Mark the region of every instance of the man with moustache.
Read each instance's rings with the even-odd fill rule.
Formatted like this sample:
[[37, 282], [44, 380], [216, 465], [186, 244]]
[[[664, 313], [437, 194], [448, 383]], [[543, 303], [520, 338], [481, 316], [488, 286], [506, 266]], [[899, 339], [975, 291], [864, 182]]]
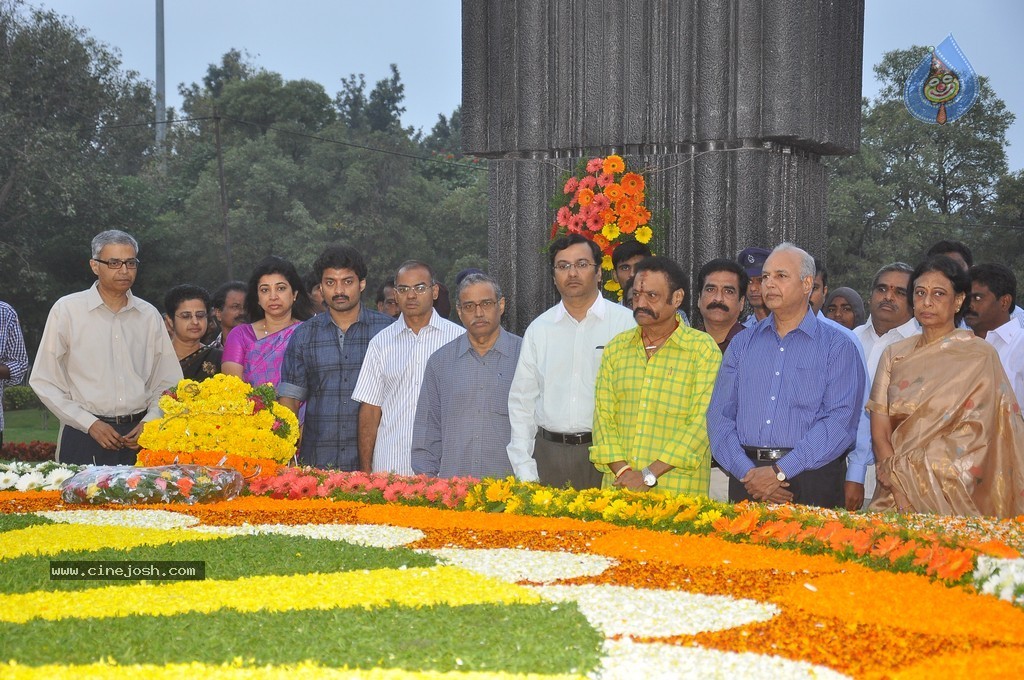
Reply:
[[414, 475], [411, 459], [413, 429], [422, 380], [428, 359], [436, 350], [465, 333], [462, 327], [441, 317], [432, 306], [440, 292], [433, 269], [423, 261], [409, 260], [400, 265], [395, 278], [395, 289], [402, 317], [371, 339], [352, 398], [361, 403], [358, 418], [358, 446], [361, 471], [367, 472], [391, 472], [403, 475]]
[[[904, 262], [893, 262], [880, 268], [873, 279], [871, 293], [868, 303], [869, 316], [866, 322], [852, 331], [861, 344], [866, 362], [866, 377], [868, 386], [872, 383], [879, 361], [886, 347], [920, 332], [920, 326], [913, 317], [909, 305], [908, 292], [912, 267]], [[871, 500], [876, 480], [874, 465], [870, 464], [865, 467], [864, 489], [866, 499]]]
[[746, 295], [746, 300], [750, 307], [751, 312], [743, 323], [744, 327], [749, 327], [768, 316], [769, 312], [763, 302], [761, 289], [762, 271], [764, 263], [769, 254], [767, 249], [755, 247], [745, 249], [739, 253], [737, 260], [748, 276], [748, 283]]
[[815, 273], [813, 257], [788, 242], [773, 249], [763, 268], [763, 295], [771, 316], [733, 339], [724, 357], [707, 414], [708, 430], [713, 456], [731, 476], [729, 498], [734, 502], [749, 499], [771, 502], [789, 501], [825, 507], [846, 506], [846, 454], [854, 447], [865, 391], [865, 368], [857, 345], [835, 325], [820, 321], [808, 304]]
[[549, 260], [561, 301], [535, 319], [526, 330], [508, 401], [512, 440], [506, 449], [517, 478], [557, 487], [570, 483], [575, 489], [594, 488], [601, 484], [602, 474], [590, 461], [589, 449], [592, 439], [596, 377], [605, 345], [617, 334], [636, 325], [628, 308], [609, 301], [599, 295], [601, 250], [595, 243], [576, 233], [556, 239], [549, 247]]
[[241, 281], [231, 281], [221, 285], [213, 294], [211, 301], [214, 319], [219, 330], [208, 343], [211, 347], [223, 349], [223, 342], [236, 326], [245, 322], [245, 298], [247, 290], [246, 284]]
[[508, 414], [508, 397], [523, 338], [505, 331], [500, 324], [506, 303], [498, 282], [484, 273], [470, 273], [460, 279], [456, 289], [456, 309], [467, 332], [439, 349], [428, 359], [416, 411], [412, 447], [412, 466], [415, 473], [436, 477], [504, 478], [514, 473], [507, 454], [507, 446], [511, 438], [511, 427]]
[[731, 339], [746, 328], [738, 320], [749, 281], [746, 271], [736, 262], [726, 259], [715, 259], [705, 264], [698, 273], [698, 308], [701, 314], [703, 330], [714, 339], [720, 351], [724, 353]]
[[164, 322], [155, 307], [130, 293], [140, 264], [138, 242], [124, 231], [106, 230], [92, 238], [90, 266], [97, 280], [89, 289], [59, 298], [49, 313], [29, 382], [35, 394], [62, 423], [56, 453], [58, 462], [102, 465], [135, 464], [143, 423], [161, 416], [158, 400], [164, 391], [177, 385], [183, 374]]
[[289, 341], [282, 367], [281, 381], [278, 388], [281, 403], [298, 414], [301, 403], [306, 404], [298, 456], [299, 463], [316, 467], [353, 471], [360, 470], [357, 439], [359, 403], [353, 400], [352, 395], [371, 339], [394, 322], [392, 318], [369, 308], [361, 303], [361, 295], [366, 285], [367, 268], [361, 254], [353, 248], [342, 245], [332, 245], [325, 249], [313, 265], [313, 275], [319, 277], [318, 283], [327, 311], [316, 315], [301, 324]]
[[399, 307], [394, 288], [394, 278], [390, 277], [379, 287], [376, 298], [376, 307], [378, 311], [387, 315], [393, 319], [400, 317]]
[[641, 260], [635, 267], [633, 314], [639, 327], [618, 334], [605, 349], [597, 379], [593, 439], [589, 459], [604, 472], [603, 485], [645, 491], [652, 488], [681, 494], [708, 495], [710, 456], [705, 418], [722, 355], [709, 335], [683, 325], [676, 314], [687, 293], [686, 276], [679, 265], [667, 257], [652, 257]]
[[[710, 261], [703, 266], [698, 275], [698, 308], [701, 314], [703, 330], [714, 339], [723, 355], [732, 339], [746, 328], [738, 321], [746, 294], [749, 278], [745, 269], [735, 261], [723, 258]], [[728, 500], [728, 476], [713, 459], [710, 477], [709, 497], [723, 502]]]
[[1017, 284], [1014, 273], [1002, 264], [980, 264], [970, 268], [972, 285], [969, 307], [963, 319], [977, 336], [984, 339], [996, 349], [1005, 372], [1019, 404], [1024, 403], [1024, 325], [1017, 319], [1012, 318], [1011, 313], [1015, 306]]

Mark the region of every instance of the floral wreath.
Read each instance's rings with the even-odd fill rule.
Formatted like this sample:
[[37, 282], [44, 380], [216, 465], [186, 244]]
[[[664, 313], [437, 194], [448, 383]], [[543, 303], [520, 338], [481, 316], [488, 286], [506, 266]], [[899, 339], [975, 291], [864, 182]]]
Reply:
[[631, 240], [647, 245], [656, 235], [656, 226], [651, 223], [652, 214], [645, 204], [645, 179], [642, 173], [628, 171], [623, 158], [615, 154], [604, 157], [596, 157], [587, 161], [581, 160], [574, 171], [563, 176], [563, 190], [552, 198], [551, 205], [557, 211], [550, 235], [551, 240], [572, 233], [579, 234], [596, 243], [603, 253], [601, 265], [604, 275], [604, 289], [621, 299], [623, 292], [615, 276], [611, 256], [616, 247]]

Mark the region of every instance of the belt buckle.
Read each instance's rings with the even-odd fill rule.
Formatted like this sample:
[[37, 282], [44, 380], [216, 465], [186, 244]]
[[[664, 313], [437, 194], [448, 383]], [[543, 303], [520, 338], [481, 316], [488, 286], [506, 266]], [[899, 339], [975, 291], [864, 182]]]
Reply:
[[563, 443], [567, 444], [578, 445], [583, 444], [583, 434], [579, 433], [574, 433], [570, 434], [563, 434]]

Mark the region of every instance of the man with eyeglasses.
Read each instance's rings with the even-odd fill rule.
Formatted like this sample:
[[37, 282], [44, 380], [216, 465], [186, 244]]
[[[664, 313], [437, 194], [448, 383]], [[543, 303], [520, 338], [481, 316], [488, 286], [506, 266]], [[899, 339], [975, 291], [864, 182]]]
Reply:
[[177, 385], [183, 374], [164, 323], [156, 308], [130, 293], [139, 267], [137, 240], [121, 230], [107, 230], [93, 238], [90, 265], [98, 280], [89, 289], [60, 298], [49, 312], [29, 384], [49, 410], [61, 421], [56, 460], [66, 463], [107, 465], [135, 463], [143, 422], [160, 417], [158, 401], [164, 391]]
[[391, 472], [404, 475], [414, 475], [411, 458], [413, 429], [420, 390], [427, 361], [433, 352], [466, 332], [461, 326], [441, 317], [432, 306], [439, 292], [433, 269], [423, 261], [410, 260], [400, 265], [395, 278], [395, 290], [402, 316], [370, 340], [352, 398], [361, 403], [358, 415], [358, 446], [360, 469], [366, 472]]
[[549, 260], [561, 301], [535, 319], [527, 329], [509, 396], [511, 440], [507, 448], [509, 459], [518, 479], [559, 487], [569, 483], [576, 489], [595, 488], [601, 485], [602, 473], [590, 462], [596, 379], [604, 347], [616, 335], [635, 326], [631, 310], [607, 300], [599, 294], [601, 250], [595, 243], [579, 234], [570, 234], [555, 240], [549, 248]]
[[483, 273], [470, 273], [461, 279], [456, 289], [456, 309], [467, 332], [436, 351], [428, 360], [417, 405], [412, 447], [412, 466], [415, 473], [436, 477], [504, 478], [514, 473], [506, 451], [511, 435], [508, 407], [508, 397], [523, 338], [504, 330], [500, 324], [506, 301], [496, 280]]

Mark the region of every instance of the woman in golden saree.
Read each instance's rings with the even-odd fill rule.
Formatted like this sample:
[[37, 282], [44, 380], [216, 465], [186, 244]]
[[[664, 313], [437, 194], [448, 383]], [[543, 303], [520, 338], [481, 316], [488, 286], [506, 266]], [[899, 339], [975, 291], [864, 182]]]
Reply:
[[1011, 517], [1024, 513], [1024, 420], [994, 348], [969, 331], [956, 329], [956, 322], [970, 290], [970, 278], [955, 262], [944, 256], [933, 256], [917, 267], [911, 278], [911, 304], [923, 333], [891, 345], [882, 356], [868, 402], [878, 484], [870, 509], [958, 515], [985, 515]]

